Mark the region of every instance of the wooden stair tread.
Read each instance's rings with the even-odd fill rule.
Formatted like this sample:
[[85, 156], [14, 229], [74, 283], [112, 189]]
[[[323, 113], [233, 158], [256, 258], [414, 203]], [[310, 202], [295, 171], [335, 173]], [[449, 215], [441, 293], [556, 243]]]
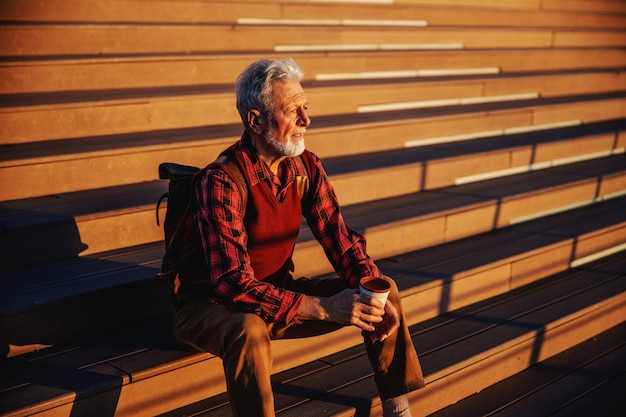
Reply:
[[[495, 200], [500, 202], [526, 194], [539, 193], [544, 190], [604, 176], [614, 172], [622, 172], [626, 167], [623, 156], [617, 156], [582, 162], [566, 167], [532, 172], [504, 177], [437, 190], [431, 190], [404, 196], [395, 197], [370, 203], [357, 204], [345, 207], [344, 212], [353, 227], [362, 230], [393, 221], [400, 221], [411, 216], [421, 216], [432, 213], [442, 213], [460, 206], [485, 203]], [[373, 208], [379, 213], [385, 213], [385, 217], [378, 215], [372, 218], [370, 214]]]
[[148, 207], [154, 209], [159, 198], [167, 189], [167, 183], [163, 181], [152, 181], [148, 182], [96, 189], [80, 192], [65, 193], [61, 196], [57, 195], [45, 196], [0, 203], [2, 211], [2, 220], [5, 230], [10, 230], [22, 227], [30, 227], [40, 224], [77, 220], [83, 217], [89, 218], [105, 212], [117, 213], [142, 210]]
[[139, 268], [154, 268], [152, 277], [157, 268], [161, 267], [161, 259], [164, 249], [164, 242], [120, 249], [91, 256], [69, 258], [41, 265], [33, 265], [17, 270], [3, 272], [2, 279], [3, 288], [10, 292], [18, 289], [25, 290], [39, 286], [48, 282], [46, 274], [53, 276], [55, 282], [61, 283], [65, 280], [72, 280], [79, 276], [92, 277], [129, 269], [135, 269], [135, 273], [139, 272]]
[[56, 140], [44, 145], [36, 143], [28, 143], [16, 145], [3, 154], [2, 160], [6, 161], [44, 157], [48, 158], [61, 157], [66, 159], [73, 154], [132, 148], [165, 144], [190, 142], [201, 140], [221, 139], [225, 137], [239, 138], [241, 131], [240, 125], [233, 124], [224, 126], [217, 125], [194, 128], [185, 128], [160, 131], [134, 133], [118, 135], [108, 135], [100, 137], [93, 137], [76, 139]]
[[[510, 409], [529, 402], [536, 404], [537, 394], [550, 395], [550, 400], [539, 403], [545, 413], [556, 412], [556, 415], [607, 415], [617, 402], [624, 406], [624, 401], [618, 399], [613, 382], [624, 381], [624, 365], [618, 366], [624, 357], [624, 337], [626, 330], [626, 324], [623, 323], [538, 364], [483, 391], [431, 415], [431, 417], [459, 417], [469, 415], [480, 416], [500, 409], [508, 415]], [[571, 394], [563, 399], [558, 399], [557, 396], [574, 388], [592, 391], [580, 396]], [[580, 408], [581, 402], [586, 403], [590, 397], [593, 404], [593, 410], [589, 406]], [[572, 381], [577, 375], [588, 376], [582, 380]], [[556, 404], [561, 410], [551, 410]], [[600, 373], [599, 365], [606, 367]]]
[[[619, 46], [624, 42], [624, 30], [604, 28], [579, 28], [574, 32], [570, 28], [504, 27], [473, 26], [437, 27], [430, 26], [409, 28], [410, 20], [405, 27], [388, 27], [381, 18], [380, 25], [348, 26], [340, 23], [324, 25], [324, 30], [320, 31], [319, 25], [293, 25], [269, 24], [265, 25], [223, 24], [202, 25], [194, 24], [98, 24], [40, 24], [35, 31], [24, 25], [7, 25], [2, 28], [7, 41], [0, 47], [0, 54], [17, 60], [21, 57], [42, 57], [51, 56], [71, 58], [76, 57], [82, 58], [129, 54], [150, 56], [154, 54], [189, 53], [273, 51], [298, 45], [347, 45], [346, 50], [355, 49], [371, 50], [373, 46], [387, 44], [389, 49], [403, 49], [402, 44], [431, 44], [430, 50], [449, 49], [445, 44], [452, 44], [457, 49], [502, 48], [539, 48]], [[77, 44], [71, 40], [79, 33], [83, 41]], [[43, 36], [49, 41], [44, 45], [39, 41]]]
[[[48, 59], [45, 66], [26, 60], [0, 67], [3, 82], [0, 86], [0, 93], [5, 94], [80, 90], [86, 76], [94, 89], [108, 89], [196, 85], [205, 82], [209, 73], [214, 83], [232, 83], [236, 74], [251, 61], [261, 58], [259, 52], [244, 54], [194, 54], [178, 56], [146, 57], [125, 57], [91, 58], [81, 65], [76, 60]], [[301, 66], [305, 74], [305, 80], [312, 80], [321, 74], [398, 70], [415, 70], [415, 62], [420, 62], [421, 69], [499, 68], [503, 74], [530, 71], [548, 71], [619, 67], [626, 65], [626, 53], [618, 48], [582, 48], [519, 50], [427, 51], [326, 52], [321, 60], [321, 54], [296, 52], [290, 54]], [[262, 57], [269, 58], [282, 57], [282, 53], [264, 52]], [[55, 77], [60, 77], [64, 80], [61, 86]], [[24, 82], [36, 78], [39, 82]], [[43, 78], [44, 72], [49, 77]]]
[[[330, 88], [332, 92], [345, 91], [359, 97], [368, 97], [372, 100], [380, 97], [384, 90], [393, 87], [395, 100], [402, 91], [413, 91], [418, 88], [441, 86], [457, 90], [457, 94], [462, 91], [461, 87], [479, 83], [485, 85], [489, 91], [504, 84], [512, 91], [516, 91], [516, 86], [511, 84], [512, 80], [525, 80], [532, 81], [544, 97], [559, 95], [570, 95], [575, 92], [579, 94], [585, 92], [581, 87], [572, 85], [572, 81], [591, 80], [619, 77], [620, 68], [607, 68], [587, 69], [583, 68], [568, 70], [512, 73], [504, 74], [480, 74], [413, 77], [331, 80], [306, 80], [302, 83], [309, 99], [316, 103], [322, 103], [322, 99]], [[175, 98], [180, 101], [198, 97], [215, 98], [227, 94], [232, 98], [232, 83], [220, 84], [205, 84], [200, 85], [98, 90], [87, 90], [63, 92], [46, 92], [0, 95], [0, 108], [26, 110], [47, 109], [52, 105], [70, 105], [74, 109], [84, 107], [92, 107], [103, 103], [126, 104], [140, 100], [155, 103]], [[317, 117], [319, 112], [326, 110], [316, 105], [313, 116]], [[437, 96], [425, 96], [418, 94], [418, 97], [433, 99]], [[586, 91], [599, 93], [597, 82], [596, 89]], [[350, 113], [348, 109], [342, 109], [340, 113]], [[569, 84], [569, 89], [563, 88], [561, 84]], [[612, 90], [619, 90], [618, 85], [613, 85]], [[364, 92], [365, 87], [370, 87]], [[333, 112], [338, 112], [336, 107]]]
[[[445, 331], [450, 331], [458, 326], [458, 331], [462, 330], [472, 337], [479, 334], [490, 335], [470, 344], [465, 337], [456, 340], [447, 340], [445, 349], [438, 349], [430, 348], [433, 337], [428, 342], [417, 340], [417, 344], [422, 350], [425, 363], [425, 372], [430, 373], [441, 372], [459, 361], [458, 356], [469, 357], [484, 355], [496, 346], [504, 343], [508, 340], [513, 340], [530, 332], [542, 332], [545, 328], [541, 320], [548, 315], [550, 320], [557, 320], [576, 311], [582, 306], [591, 306], [604, 300], [610, 295], [619, 293], [625, 289], [623, 280], [612, 281], [602, 288], [597, 282], [601, 280], [606, 273], [599, 272], [588, 277], [597, 284], [599, 288], [592, 288], [586, 287], [575, 295], [571, 295], [560, 288], [553, 290], [558, 294], [535, 294], [536, 302], [543, 301], [551, 310], [549, 314], [545, 311], [529, 311], [525, 309], [530, 305], [528, 300], [512, 300], [504, 306], [502, 305], [488, 312], [483, 312], [476, 317], [470, 318], [470, 323], [456, 322], [456, 326], [447, 323]], [[573, 298], [582, 298], [588, 301], [582, 303], [572, 302], [557, 306], [550, 304], [565, 298], [559, 296], [564, 293]], [[462, 349], [458, 349], [458, 344], [466, 346]], [[496, 327], [494, 323], [503, 323]], [[623, 263], [616, 268], [623, 268]], [[428, 362], [437, 366], [428, 365]], [[619, 270], [613, 272], [620, 274]]]
[[115, 333], [89, 341], [81, 345], [76, 345], [52, 347], [40, 352], [33, 352], [13, 358], [3, 365], [3, 375], [1, 379], [0, 391], [14, 388], [23, 384], [37, 383], [54, 377], [58, 377], [69, 371], [92, 366], [101, 362], [134, 354], [150, 348], [158, 348], [168, 343], [172, 345], [172, 339], [169, 319], [162, 319], [142, 328], [138, 328], [128, 331]]
[[[493, 415], [522, 416], [526, 415], [528, 405], [532, 402], [536, 405], [544, 409], [546, 413], [559, 411], [562, 416], [568, 410], [559, 410], [560, 404], [567, 403], [580, 396], [588, 395], [586, 390], [592, 390], [597, 388], [592, 379], [588, 377], [588, 373], [597, 374], [605, 374], [618, 371], [622, 374], [620, 379], [618, 374], [618, 380], [625, 381], [623, 374], [626, 370], [625, 358], [626, 356], [626, 349], [623, 348], [618, 351], [607, 354], [605, 358], [587, 366], [578, 372], [567, 376], [551, 385], [549, 389], [545, 389], [531, 395], [523, 402], [519, 402], [514, 405], [507, 407], [506, 411], [502, 411]], [[593, 411], [588, 409], [586, 412], [599, 413], [595, 415], [602, 415], [602, 408], [610, 406], [601, 402], [595, 406]], [[574, 411], [570, 408], [569, 413], [577, 413], [582, 416], [582, 410], [578, 410]], [[525, 408], [524, 412], [520, 408]], [[572, 405], [573, 408], [578, 406]]]
[[[616, 417], [623, 414], [626, 407], [626, 403], [622, 398], [621, 394], [626, 383], [626, 378], [623, 373], [605, 381], [602, 385], [595, 387], [591, 387], [592, 391], [579, 394], [575, 401], [568, 401], [567, 406], [563, 407], [553, 414], [558, 417], [567, 416], [583, 416], [592, 413], [597, 413], [601, 415], [612, 416]], [[626, 352], [622, 351], [621, 357], [625, 356]], [[618, 401], [618, 405], [613, 403]]]
[[[81, 22], [135, 22], [158, 23], [166, 22], [193, 23], [232, 23], [243, 14], [241, 7], [245, 4], [245, 15], [252, 17], [268, 17], [301, 18], [305, 16], [316, 18], [389, 19], [397, 19], [398, 14], [405, 19], [426, 19], [434, 25], [469, 25], [479, 21], [481, 25], [498, 26], [504, 21], [516, 26], [551, 26], [556, 22], [565, 27], [623, 27], [623, 14], [618, 12], [624, 7], [617, 1], [601, 1], [591, 6], [581, 3], [551, 1], [544, 4], [542, 10], [538, 10], [535, 3], [521, 5], [517, 2], [485, 1], [444, 2], [424, 1], [408, 1], [391, 4], [352, 4], [348, 2], [330, 6], [313, 2], [285, 1], [279, 9], [278, 4], [239, 0], [230, 2], [220, 1], [206, 1], [184, 5], [168, 3], [150, 7], [130, 1], [124, 1], [114, 5], [103, 2], [96, 7], [77, 7], [72, 3], [62, 2], [52, 7], [47, 4], [32, 4], [28, 7], [4, 10], [6, 20], [13, 21], [50, 22], [60, 21]], [[583, 11], [586, 13], [572, 13], [572, 11]]]

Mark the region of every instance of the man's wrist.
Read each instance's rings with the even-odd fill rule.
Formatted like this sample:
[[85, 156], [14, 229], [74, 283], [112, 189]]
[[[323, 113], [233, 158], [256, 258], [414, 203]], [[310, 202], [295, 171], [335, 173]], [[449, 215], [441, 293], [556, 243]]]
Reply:
[[324, 305], [324, 298], [307, 295], [305, 295], [298, 309], [296, 314], [296, 318], [300, 320], [328, 320], [328, 315], [326, 307]]

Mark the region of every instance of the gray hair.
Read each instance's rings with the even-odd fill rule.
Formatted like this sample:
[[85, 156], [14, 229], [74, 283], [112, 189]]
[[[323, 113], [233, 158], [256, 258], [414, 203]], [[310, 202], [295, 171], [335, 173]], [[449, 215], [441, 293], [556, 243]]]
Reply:
[[243, 123], [247, 128], [247, 115], [250, 110], [254, 109], [258, 110], [263, 118], [267, 118], [273, 106], [271, 92], [272, 82], [278, 81], [282, 82], [295, 81], [301, 82], [304, 73], [292, 58], [277, 60], [260, 60], [252, 63], [240, 74], [236, 81], [235, 87], [236, 93], [236, 105]]

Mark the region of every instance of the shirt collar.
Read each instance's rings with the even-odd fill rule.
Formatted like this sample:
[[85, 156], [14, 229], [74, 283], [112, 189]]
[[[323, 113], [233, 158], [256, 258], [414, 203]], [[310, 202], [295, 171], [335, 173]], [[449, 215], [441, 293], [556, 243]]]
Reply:
[[[266, 180], [273, 184], [274, 175], [267, 166], [260, 158], [257, 151], [252, 144], [251, 138], [248, 132], [244, 131], [236, 147], [243, 153], [244, 157], [245, 169], [248, 175], [251, 186], [258, 182]], [[290, 183], [294, 181], [297, 175], [304, 176], [307, 174], [300, 172], [298, 166], [293, 157], [288, 157], [280, 163], [284, 168], [282, 171], [285, 178], [282, 178], [283, 188], [286, 188]]]

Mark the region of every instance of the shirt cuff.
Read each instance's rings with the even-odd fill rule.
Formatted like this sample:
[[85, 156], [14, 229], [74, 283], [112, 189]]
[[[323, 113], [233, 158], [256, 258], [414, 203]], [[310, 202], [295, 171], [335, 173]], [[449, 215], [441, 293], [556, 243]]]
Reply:
[[277, 314], [276, 321], [280, 323], [281, 322], [288, 326], [294, 324], [301, 324], [301, 321], [295, 318], [300, 305], [302, 302], [305, 296], [304, 294], [294, 293], [295, 295], [293, 302], [286, 306], [286, 308], [281, 307], [281, 308]]

